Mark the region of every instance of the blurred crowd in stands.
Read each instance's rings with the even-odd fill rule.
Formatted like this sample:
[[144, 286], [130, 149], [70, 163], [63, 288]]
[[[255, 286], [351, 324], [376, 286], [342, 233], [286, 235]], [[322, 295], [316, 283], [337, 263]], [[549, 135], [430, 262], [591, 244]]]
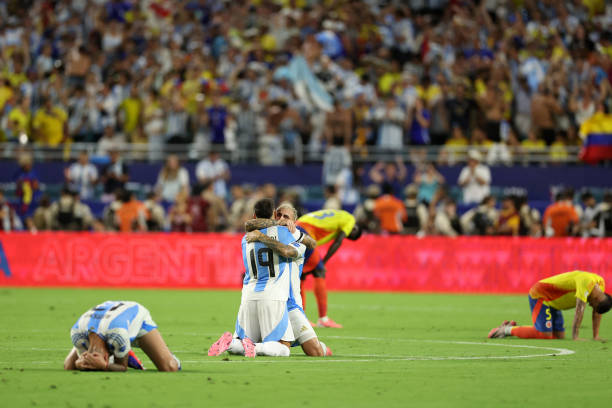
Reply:
[[[303, 207], [300, 186], [277, 188], [274, 184], [250, 185], [231, 184], [230, 168], [217, 152], [210, 152], [208, 157], [197, 163], [195, 170], [196, 180], [190, 180], [188, 172], [173, 154], [168, 157], [149, 193], [140, 200], [137, 193], [128, 189], [129, 170], [116, 151], [112, 151], [110, 162], [99, 171], [82, 152], [78, 160], [65, 169], [65, 184], [57, 200], [42, 192], [39, 179], [32, 167], [32, 156], [26, 152], [20, 156], [20, 171], [16, 176], [16, 202], [9, 202], [0, 190], [0, 231], [27, 230], [33, 232], [45, 230], [141, 232], [150, 231], [194, 232], [242, 232], [246, 219], [253, 218], [253, 203], [262, 198], [272, 198], [277, 202], [291, 202], [301, 215], [308, 211]], [[489, 167], [482, 163], [480, 151], [470, 150], [468, 163], [462, 169], [457, 180], [446, 180], [433, 163], [425, 163], [415, 169], [411, 180], [407, 180], [407, 170], [402, 160], [375, 163], [368, 171], [369, 186], [357, 181], [346, 194], [358, 197], [352, 210], [358, 224], [367, 232], [377, 234], [402, 234], [422, 236], [497, 235], [508, 236], [555, 237], [577, 236], [588, 237], [612, 237], [612, 191], [604, 193], [600, 202], [587, 190], [576, 193], [572, 187], [555, 191], [553, 202], [543, 212], [530, 207], [525, 190], [509, 191], [498, 199], [491, 192], [491, 173]], [[325, 185], [323, 209], [346, 209], [340, 191], [335, 184]], [[95, 190], [104, 206], [102, 213], [96, 216], [82, 199], [92, 199]], [[452, 185], [460, 189], [460, 203], [451, 193]], [[465, 212], [458, 211], [458, 204]]]
[[[560, 192], [555, 203], [542, 215], [527, 206], [525, 198], [508, 196], [498, 206], [490, 195], [491, 175], [487, 165], [510, 164], [518, 155], [526, 162], [543, 151], [554, 161], [563, 162], [569, 146], [579, 146], [578, 128], [588, 117], [612, 108], [612, 6], [601, 0], [417, 0], [407, 1], [379, 0], [334, 1], [300, 0], [141, 0], [9, 0], [0, 2], [0, 141], [68, 150], [74, 142], [96, 143], [95, 155], [107, 157], [107, 163], [100, 171], [85, 152], [65, 170], [66, 187], [57, 200], [43, 196], [29, 155], [23, 155], [17, 182], [18, 205], [0, 207], [3, 230], [24, 229], [223, 231], [240, 231], [254, 199], [265, 196], [292, 201], [299, 207], [300, 195], [291, 189], [279, 192], [274, 185], [229, 187], [229, 165], [212, 151], [229, 152], [233, 162], [249, 160], [243, 152], [254, 152], [261, 165], [288, 164], [302, 157], [324, 161], [325, 207], [355, 205], [358, 222], [371, 232], [456, 235], [463, 234], [552, 236], [610, 234], [610, 195], [598, 204], [585, 192], [578, 207], [573, 192]], [[150, 195], [143, 201], [124, 187], [130, 175], [121, 153], [128, 148], [135, 158], [166, 162]], [[408, 153], [418, 170], [408, 188], [403, 161], [376, 163], [368, 173], [374, 185], [359, 186], [354, 158], [367, 158], [374, 148], [394, 153]], [[444, 180], [434, 166], [459, 163], [456, 150], [469, 148], [468, 162], [457, 180]], [[164, 151], [173, 145], [188, 148], [187, 159], [199, 161], [193, 181], [177, 157]], [[95, 186], [104, 186], [101, 200], [107, 204], [102, 217], [95, 217], [83, 201], [93, 196]], [[476, 206], [461, 216], [447, 186], [460, 186], [462, 203]], [[443, 146], [434, 161], [427, 161], [421, 146]]]
[[596, 112], [607, 111], [611, 107], [610, 79], [612, 75], [612, 6], [601, 0], [413, 0], [409, 2], [393, 0], [183, 0], [9, 0], [0, 2], [0, 140], [30, 142], [50, 147], [66, 148], [70, 142], [97, 142], [97, 154], [107, 155], [112, 148], [128, 143], [146, 159], [163, 160], [166, 145], [184, 145], [196, 161], [211, 145], [234, 153], [233, 160], [242, 161], [241, 152], [255, 151], [260, 164], [281, 164], [302, 156], [319, 159], [331, 147], [343, 147], [366, 157], [374, 146], [396, 152], [409, 146], [443, 145], [439, 163], [454, 163], [454, 148], [469, 145], [480, 147], [489, 164], [510, 162], [513, 155], [530, 155], [548, 147], [553, 159], [561, 161], [568, 155], [565, 147], [579, 145], [578, 126]]

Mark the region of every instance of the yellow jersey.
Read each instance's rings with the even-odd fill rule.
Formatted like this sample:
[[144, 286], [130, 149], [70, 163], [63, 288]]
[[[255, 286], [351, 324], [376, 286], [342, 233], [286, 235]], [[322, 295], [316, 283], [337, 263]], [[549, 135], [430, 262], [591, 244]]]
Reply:
[[51, 113], [47, 113], [44, 108], [39, 109], [34, 116], [32, 127], [37, 131], [36, 140], [37, 142], [51, 146], [57, 146], [63, 141], [64, 135], [64, 124], [68, 118], [65, 111], [58, 107], [53, 107]]
[[605, 283], [602, 277], [593, 273], [578, 270], [576, 271], [568, 272], [553, 276], [539, 281], [530, 289], [529, 296], [534, 299], [543, 299], [544, 304], [559, 310], [573, 309], [576, 305], [576, 299], [579, 299], [586, 303], [589, 296], [596, 284], [601, 290], [605, 292]]
[[340, 230], [347, 236], [350, 234], [356, 222], [354, 216], [343, 210], [329, 210], [321, 210], [309, 213], [304, 215], [297, 220], [297, 225], [305, 229], [312, 238], [320, 245], [324, 244], [336, 238]]

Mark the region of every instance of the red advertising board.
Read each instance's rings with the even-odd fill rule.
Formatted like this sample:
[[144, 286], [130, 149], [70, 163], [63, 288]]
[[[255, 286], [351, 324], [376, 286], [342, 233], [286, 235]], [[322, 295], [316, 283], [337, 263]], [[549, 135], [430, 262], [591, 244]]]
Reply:
[[[403, 236], [376, 236], [368, 235], [355, 242], [346, 240], [327, 266], [328, 287], [333, 290], [354, 290], [483, 293], [525, 293], [534, 282], [544, 277], [570, 270], [580, 269], [598, 273], [608, 280], [612, 278], [612, 239], [542, 239], [487, 237], [464, 237], [455, 239], [436, 237], [422, 239]], [[21, 233], [0, 234], [0, 286], [156, 287], [173, 288], [239, 288], [243, 269], [239, 234], [101, 234], [60, 232], [31, 234]]]

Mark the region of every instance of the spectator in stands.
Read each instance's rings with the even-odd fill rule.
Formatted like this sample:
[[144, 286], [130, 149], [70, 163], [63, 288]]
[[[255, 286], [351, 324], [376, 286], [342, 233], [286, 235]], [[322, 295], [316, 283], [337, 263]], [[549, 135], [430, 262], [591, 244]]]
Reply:
[[[410, 142], [414, 145], [429, 145], [431, 142], [429, 129], [431, 124], [431, 113], [427, 106], [423, 98], [417, 98], [414, 109], [412, 113], [412, 119], [409, 134], [410, 132]], [[397, 147], [390, 147], [393, 149], [401, 149], [401, 145]]]
[[187, 199], [187, 211], [191, 218], [190, 226], [189, 230], [192, 232], [205, 232], [209, 231], [208, 220], [208, 215], [210, 204], [206, 199], [203, 192], [197, 195], [193, 195]]
[[124, 190], [121, 194], [121, 204], [115, 214], [115, 222], [120, 232], [133, 232], [138, 231], [142, 232], [147, 230], [147, 221], [148, 217], [147, 210], [144, 204], [138, 200], [133, 192]]
[[53, 229], [53, 214], [51, 210], [52, 204], [49, 196], [45, 194], [41, 198], [38, 207], [34, 213], [32, 219], [35, 230], [40, 231], [48, 231]]
[[480, 203], [486, 196], [490, 194], [491, 174], [489, 169], [486, 165], [480, 164], [482, 158], [481, 153], [474, 149], [471, 149], [468, 153], [468, 165], [462, 169], [457, 183], [463, 188], [463, 202], [466, 204]]
[[339, 199], [337, 190], [335, 185], [328, 185], [324, 187], [324, 196], [325, 200], [322, 209], [329, 209], [342, 210], [342, 205], [341, 200]]
[[23, 230], [23, 225], [20, 219], [15, 211], [12, 207], [6, 200], [2, 191], [0, 191], [0, 231], [8, 232], [12, 231]]
[[547, 145], [551, 145], [555, 138], [555, 115], [561, 113], [562, 109], [550, 90], [544, 83], [539, 85], [538, 92], [533, 95], [531, 102], [531, 108], [532, 116], [531, 120], [533, 128], [541, 139], [544, 140]]
[[165, 129], [166, 133], [165, 139], [167, 144], [176, 145], [185, 144], [190, 143], [188, 131], [188, 122], [189, 116], [186, 110], [184, 101], [176, 96], [171, 101], [167, 101], [170, 107], [166, 117]]
[[215, 194], [212, 182], [208, 182], [203, 187], [201, 195], [202, 199], [208, 202], [209, 206], [207, 219], [208, 231], [215, 232], [223, 231], [229, 227], [229, 213], [226, 202]]
[[211, 131], [211, 144], [221, 147], [225, 147], [225, 133], [228, 117], [227, 107], [222, 103], [220, 93], [214, 92], [212, 99], [212, 105], [207, 109], [207, 114]]
[[118, 107], [119, 111], [120, 125], [125, 136], [131, 143], [146, 143], [148, 139], [144, 138], [142, 118], [143, 118], [143, 102], [140, 97], [136, 84], [133, 84], [130, 89], [129, 96], [122, 101]]
[[189, 210], [187, 202], [187, 197], [185, 193], [179, 193], [176, 198], [174, 204], [169, 211], [168, 216], [169, 216], [170, 230], [173, 232], [191, 232], [192, 222], [192, 216]]
[[70, 231], [84, 231], [89, 229], [93, 221], [93, 217], [88, 206], [79, 201], [79, 193], [66, 188], [64, 188], [59, 199], [50, 206], [50, 210], [53, 230]]
[[393, 195], [393, 187], [388, 183], [383, 183], [382, 188], [382, 195], [375, 200], [374, 205], [374, 215], [379, 219], [381, 231], [393, 234], [400, 234], [403, 230], [403, 223], [407, 221], [407, 216], [406, 209], [402, 201]]
[[[374, 110], [374, 119], [378, 126], [378, 135], [377, 146], [383, 149], [395, 152], [402, 151], [404, 144], [403, 137], [406, 120], [406, 114], [397, 103], [394, 97], [389, 96], [385, 100], [383, 104]], [[421, 105], [419, 118], [428, 125], [428, 120], [423, 117], [423, 109]], [[422, 135], [419, 131], [417, 136], [422, 137]], [[419, 129], [423, 129], [422, 125]]]
[[594, 216], [595, 228], [597, 232], [597, 236], [602, 237], [612, 237], [612, 192], [608, 192], [603, 196], [603, 201], [597, 208], [596, 212]]
[[453, 126], [451, 133], [451, 137], [447, 140], [440, 152], [437, 159], [437, 163], [440, 165], [453, 165], [457, 163], [462, 153], [467, 147], [469, 142], [465, 136], [461, 127], [457, 126]]
[[515, 92], [514, 107], [515, 112], [514, 119], [514, 125], [516, 128], [520, 139], [526, 139], [528, 134], [533, 132], [534, 136], [537, 135], [532, 131], [531, 124], [531, 90], [530, 90], [525, 76], [519, 75], [516, 81], [513, 85], [513, 88]]
[[239, 185], [235, 185], [231, 187], [231, 205], [229, 209], [229, 221], [231, 230], [240, 232], [244, 230], [244, 223], [253, 216], [253, 210], [249, 195], [250, 191]]
[[40, 191], [40, 182], [37, 174], [35, 170], [33, 170], [33, 159], [31, 153], [25, 152], [18, 156], [19, 169], [14, 179], [16, 186], [16, 194], [18, 201], [16, 211], [22, 220], [27, 220], [34, 212], [38, 204], [38, 198]]
[[545, 153], [546, 145], [542, 139], [538, 139], [536, 132], [534, 130], [530, 130], [527, 134], [527, 138], [521, 142], [521, 146], [523, 154], [523, 162], [526, 163], [532, 164], [536, 163], [542, 159]]
[[251, 160], [254, 155], [253, 152], [256, 151], [258, 128], [258, 123], [259, 119], [256, 112], [251, 107], [245, 97], [239, 100], [239, 105], [234, 108], [233, 113], [236, 118], [236, 137], [238, 145], [238, 161], [243, 163]]
[[259, 161], [262, 165], [280, 165], [284, 164], [285, 149], [281, 134], [280, 126], [283, 115], [282, 109], [278, 101], [271, 101], [268, 105], [265, 111], [265, 130], [264, 134], [260, 136], [258, 149]]
[[517, 199], [520, 218], [521, 216], [521, 229], [520, 234], [535, 237], [542, 237], [543, 233], [540, 213], [537, 209], [529, 207], [527, 195], [520, 195]]
[[505, 197], [502, 201], [500, 210], [495, 227], [495, 235], [502, 235], [519, 236], [520, 221], [521, 222], [519, 214], [517, 210], [515, 202], [512, 197]]
[[432, 163], [425, 163], [422, 165], [417, 167], [414, 174], [413, 181], [418, 188], [418, 200], [428, 205], [432, 200], [439, 187], [445, 183], [445, 179], [438, 171]]
[[374, 183], [366, 188], [365, 200], [355, 208], [354, 215], [358, 226], [364, 231], [372, 233], [380, 233], [380, 222], [374, 213], [375, 201], [381, 194], [381, 190], [379, 186]]
[[546, 237], [563, 237], [575, 235], [579, 227], [579, 218], [571, 202], [572, 197], [567, 194], [568, 193], [564, 191], [557, 194], [555, 198], [555, 203], [548, 206], [544, 213], [543, 220], [543, 224]]
[[202, 186], [209, 182], [212, 182], [214, 191], [217, 196], [223, 199], [227, 199], [227, 183], [230, 179], [230, 172], [228, 164], [222, 159], [217, 151], [211, 150], [207, 159], [201, 160], [196, 166], [195, 172], [198, 184]]
[[125, 147], [125, 141], [123, 136], [120, 132], [116, 132], [113, 126], [108, 125], [104, 128], [102, 136], [97, 143], [96, 155], [101, 156], [109, 156], [111, 150], [116, 150]]
[[447, 199], [443, 201], [440, 209], [436, 213], [434, 220], [434, 225], [436, 234], [452, 237], [456, 237], [462, 233], [460, 221], [458, 216], [456, 203], [451, 199]]
[[159, 174], [156, 185], [156, 189], [160, 194], [163, 200], [170, 202], [174, 202], [176, 196], [180, 193], [188, 194], [189, 190], [189, 175], [186, 169], [181, 166], [177, 156], [173, 154], [168, 156], [165, 164]]
[[508, 166], [512, 165], [514, 154], [518, 149], [519, 143], [515, 133], [510, 127], [507, 127], [506, 136], [505, 140], [492, 145], [487, 154], [486, 163], [491, 166], [502, 164]]
[[104, 167], [101, 172], [101, 182], [103, 185], [103, 190], [104, 194], [102, 197], [102, 202], [110, 202], [114, 200], [114, 196], [117, 191], [125, 189], [125, 185], [129, 179], [129, 170], [127, 166], [124, 162], [118, 149], [114, 148], [109, 151], [110, 162], [106, 165]]
[[560, 131], [557, 131], [554, 137], [554, 142], [550, 145], [549, 158], [552, 163], [562, 163], [566, 162], [568, 157], [568, 153], [566, 148], [565, 137], [564, 133]]
[[393, 189], [393, 195], [400, 196], [407, 173], [406, 168], [401, 158], [402, 157], [397, 157], [395, 162], [378, 162], [372, 166], [369, 172], [369, 176], [372, 181], [380, 186], [384, 183], [389, 183]]
[[150, 192], [147, 196], [146, 200], [143, 203], [147, 212], [149, 216], [146, 221], [147, 231], [161, 231], [166, 229], [166, 216], [165, 211], [163, 207], [160, 203], [161, 200], [159, 195], [154, 192]]
[[32, 126], [34, 139], [37, 143], [51, 147], [57, 147], [68, 139], [67, 122], [68, 116], [65, 110], [58, 106], [53, 104], [51, 98], [47, 96], [41, 102], [42, 107], [37, 110], [33, 118]]
[[581, 195], [581, 201], [583, 206], [582, 210], [582, 214], [580, 218], [580, 222], [581, 236], [586, 237], [597, 236], [596, 225], [594, 220], [598, 210], [597, 206], [597, 202], [595, 198], [591, 192], [587, 191]]
[[495, 231], [494, 227], [497, 223], [498, 216], [498, 212], [496, 208], [496, 201], [495, 197], [489, 195], [483, 199], [479, 206], [471, 209], [462, 215], [460, 219], [463, 233], [467, 235], [493, 235]]
[[94, 187], [98, 180], [98, 170], [89, 160], [89, 154], [85, 151], [81, 151], [77, 161], [67, 168], [65, 169], [64, 176], [69, 189], [78, 193], [82, 199], [89, 199], [94, 197]]
[[31, 115], [30, 110], [31, 102], [30, 98], [25, 95], [21, 95], [16, 105], [12, 107], [6, 116], [6, 128], [4, 131], [6, 140], [11, 141], [18, 141], [21, 136], [30, 134], [30, 123]]
[[426, 225], [429, 215], [428, 207], [418, 199], [418, 188], [414, 185], [410, 184], [404, 190], [404, 206], [406, 210], [406, 219], [404, 223], [404, 231], [406, 234], [415, 235]]
[[[346, 177], [347, 173], [351, 173], [352, 160], [350, 152], [348, 148], [344, 143], [344, 139], [340, 138], [336, 140], [330, 138], [330, 144], [323, 157], [323, 185], [339, 185]], [[335, 144], [335, 142], [339, 142], [341, 144]]]

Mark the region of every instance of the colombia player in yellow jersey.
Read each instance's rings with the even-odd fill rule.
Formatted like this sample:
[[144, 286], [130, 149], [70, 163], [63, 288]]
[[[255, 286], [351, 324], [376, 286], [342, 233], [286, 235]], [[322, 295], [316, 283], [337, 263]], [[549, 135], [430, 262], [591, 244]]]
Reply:
[[564, 339], [564, 324], [561, 310], [576, 308], [575, 314], [572, 326], [572, 339], [577, 340], [585, 308], [587, 302], [593, 309], [592, 315], [593, 327], [593, 339], [599, 340], [599, 329], [602, 315], [612, 308], [612, 297], [604, 292], [605, 286], [604, 278], [596, 274], [582, 271], [573, 271], [553, 276], [542, 280], [532, 286], [528, 295], [534, 326], [517, 326], [514, 321], [506, 321], [500, 326], [491, 330], [488, 336], [490, 338], [502, 338], [508, 336], [514, 336], [522, 338], [555, 339]]
[[339, 328], [343, 327], [327, 317], [327, 294], [325, 278], [326, 270], [324, 265], [340, 247], [344, 238], [355, 240], [361, 236], [361, 230], [356, 224], [354, 216], [344, 210], [331, 210], [327, 209], [313, 212], [304, 215], [298, 219], [297, 226], [308, 234], [320, 245], [333, 241], [322, 260], [317, 248], [312, 251], [307, 251], [305, 255], [305, 262], [301, 279], [301, 288], [302, 302], [305, 307], [305, 294], [304, 285], [307, 275], [312, 274], [315, 280], [314, 291], [317, 301], [319, 316], [317, 327], [334, 327]]

